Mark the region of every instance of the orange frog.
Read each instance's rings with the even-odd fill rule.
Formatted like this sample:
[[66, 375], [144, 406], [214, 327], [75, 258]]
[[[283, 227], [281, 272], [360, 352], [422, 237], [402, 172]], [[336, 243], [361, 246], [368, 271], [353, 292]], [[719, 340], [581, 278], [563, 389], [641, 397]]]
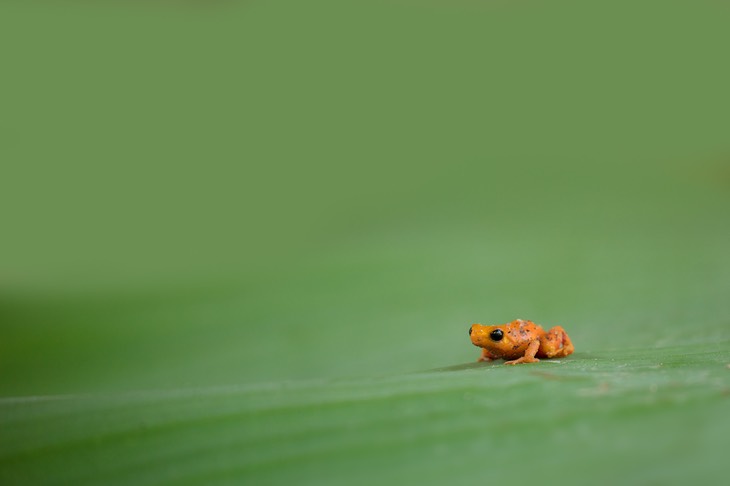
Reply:
[[514, 364], [538, 362], [540, 358], [558, 358], [567, 356], [573, 353], [574, 348], [569, 337], [561, 326], [554, 326], [546, 332], [542, 327], [530, 321], [518, 319], [507, 324], [488, 326], [490, 325], [473, 324], [468, 331], [473, 345], [483, 348], [481, 357], [477, 361], [490, 361], [501, 358], [508, 360], [505, 364], [515, 365]]

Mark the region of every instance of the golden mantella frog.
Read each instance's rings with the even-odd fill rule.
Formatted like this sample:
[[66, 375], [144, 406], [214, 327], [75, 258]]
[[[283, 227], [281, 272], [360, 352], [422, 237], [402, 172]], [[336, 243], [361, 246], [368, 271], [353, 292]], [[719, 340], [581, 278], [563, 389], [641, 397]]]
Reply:
[[505, 364], [514, 364], [538, 362], [540, 358], [560, 358], [573, 354], [574, 348], [569, 337], [562, 327], [558, 326], [553, 327], [546, 332], [542, 327], [528, 320], [517, 319], [507, 324], [488, 326], [490, 325], [473, 324], [468, 331], [473, 345], [483, 348], [481, 356], [477, 361], [490, 361], [501, 358], [507, 360]]

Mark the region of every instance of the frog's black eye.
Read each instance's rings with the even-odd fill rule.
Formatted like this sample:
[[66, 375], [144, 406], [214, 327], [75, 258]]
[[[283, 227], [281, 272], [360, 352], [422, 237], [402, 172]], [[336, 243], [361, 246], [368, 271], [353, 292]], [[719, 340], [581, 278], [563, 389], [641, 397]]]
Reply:
[[503, 331], [500, 329], [493, 329], [495, 330], [491, 331], [489, 335], [492, 340], [497, 342], [502, 340], [503, 336]]
[[472, 333], [473, 328], [470, 326], [469, 331], [469, 335], [473, 334]]

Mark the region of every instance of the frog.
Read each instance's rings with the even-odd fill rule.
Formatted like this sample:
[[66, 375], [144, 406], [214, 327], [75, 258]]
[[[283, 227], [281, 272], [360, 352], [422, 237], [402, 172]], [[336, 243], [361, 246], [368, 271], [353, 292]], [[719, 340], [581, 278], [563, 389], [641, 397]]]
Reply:
[[477, 362], [492, 361], [496, 359], [504, 359], [506, 365], [513, 365], [539, 362], [541, 358], [560, 358], [568, 356], [574, 352], [574, 347], [566, 331], [560, 326], [555, 326], [546, 331], [540, 326], [529, 320], [517, 319], [507, 324], [493, 325], [472, 324], [469, 329], [469, 336], [474, 345], [483, 348], [482, 353]]

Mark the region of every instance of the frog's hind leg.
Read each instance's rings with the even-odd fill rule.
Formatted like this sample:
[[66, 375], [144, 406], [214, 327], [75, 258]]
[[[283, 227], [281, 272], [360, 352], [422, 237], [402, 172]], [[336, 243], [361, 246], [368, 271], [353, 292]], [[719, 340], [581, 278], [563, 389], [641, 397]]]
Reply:
[[508, 365], [513, 365], [525, 363], [530, 363], [539, 362], [539, 359], [535, 358], [535, 356], [538, 351], [540, 347], [540, 340], [533, 340], [528, 346], [523, 356], [517, 359], [504, 362]]
[[555, 326], [548, 331], [540, 347], [540, 353], [549, 358], [558, 358], [567, 356], [573, 353], [574, 347], [569, 337], [565, 331], [561, 326]]

